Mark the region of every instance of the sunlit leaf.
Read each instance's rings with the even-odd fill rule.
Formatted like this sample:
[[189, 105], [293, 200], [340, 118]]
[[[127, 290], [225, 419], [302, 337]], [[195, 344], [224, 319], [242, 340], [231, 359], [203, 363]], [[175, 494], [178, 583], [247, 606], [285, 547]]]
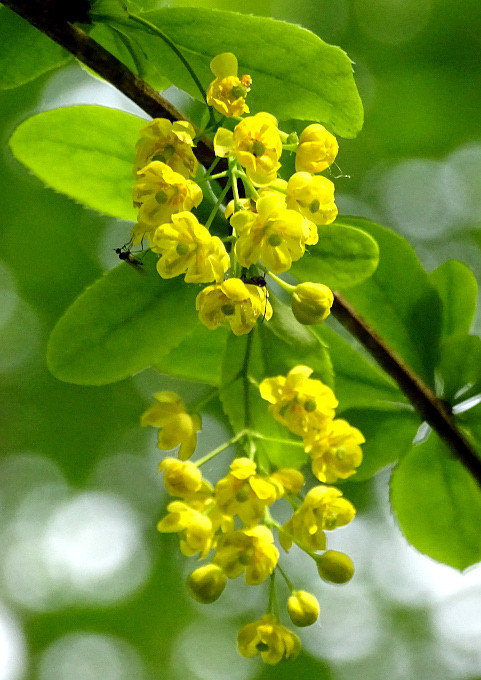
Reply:
[[474, 274], [467, 266], [457, 260], [448, 260], [435, 269], [430, 275], [430, 281], [437, 291], [443, 303], [443, 321], [442, 336], [447, 337], [454, 334], [469, 332], [476, 311], [478, 287]]
[[402, 530], [408, 541], [421, 552], [456, 569], [462, 570], [481, 560], [481, 533], [479, 529], [479, 523], [481, 515], [481, 490], [477, 483], [460, 462], [454, 459], [440, 440], [432, 433], [426, 442], [416, 446], [402, 459], [392, 475], [391, 488], [391, 500], [393, 508]]

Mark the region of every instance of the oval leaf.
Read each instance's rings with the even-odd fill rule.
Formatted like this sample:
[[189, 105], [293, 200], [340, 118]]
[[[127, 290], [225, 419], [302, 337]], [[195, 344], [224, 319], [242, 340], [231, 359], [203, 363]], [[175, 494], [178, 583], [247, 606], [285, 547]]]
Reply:
[[155, 271], [155, 257], [148, 253], [144, 258], [145, 277], [126, 262], [108, 272], [80, 295], [60, 319], [51, 334], [47, 350], [47, 361], [50, 371], [58, 378], [64, 381], [84, 385], [101, 385], [120, 380], [156, 363], [185, 337], [198, 322], [195, 307], [195, 299], [199, 289], [195, 286], [187, 285], [179, 278], [164, 280]]
[[100, 106], [81, 105], [46, 111], [27, 119], [16, 128], [10, 140], [10, 147], [15, 157], [48, 185], [81, 203], [100, 212], [122, 219], [136, 220], [136, 211], [132, 205], [133, 167], [135, 155], [135, 145], [141, 128], [146, 124], [145, 120], [131, 114]]
[[[247, 73], [253, 77], [252, 89], [248, 96], [248, 102], [251, 112], [268, 111], [281, 120], [294, 119], [322, 122], [333, 132], [345, 137], [354, 137], [360, 131], [363, 121], [362, 105], [353, 77], [352, 62], [340, 48], [329, 45], [313, 33], [299, 26], [268, 18], [211, 9], [175, 7], [161, 9], [144, 14], [144, 18], [162, 30], [181, 51], [205, 87], [214, 79], [209, 66], [211, 59], [218, 54], [229, 51], [236, 55], [239, 63], [239, 75]], [[162, 67], [163, 71], [170, 81], [196, 98], [201, 96], [185, 66], [159, 36], [145, 32], [141, 42], [149, 57]], [[129, 30], [133, 35], [140, 33], [132, 26]]]
[[477, 304], [478, 288], [476, 279], [472, 271], [464, 264], [455, 260], [450, 260], [437, 267], [430, 275], [430, 281], [437, 291], [443, 303], [443, 326], [442, 333], [444, 337], [460, 333], [468, 333], [474, 318]]
[[378, 266], [379, 256], [379, 248], [374, 238], [362, 230], [342, 223], [344, 218], [340, 218], [334, 224], [318, 226], [319, 239], [317, 244], [310, 247], [304, 256], [298, 261], [293, 263], [290, 270], [300, 281], [309, 281], [317, 283], [322, 283], [334, 289], [345, 289], [359, 284], [372, 275]]
[[444, 445], [432, 432], [426, 443], [415, 446], [402, 460], [393, 473], [391, 484], [391, 502], [401, 528], [408, 541], [416, 548], [436, 560], [461, 570], [481, 561], [481, 533], [479, 529], [481, 513], [481, 490], [472, 477], [459, 462], [452, 457]]

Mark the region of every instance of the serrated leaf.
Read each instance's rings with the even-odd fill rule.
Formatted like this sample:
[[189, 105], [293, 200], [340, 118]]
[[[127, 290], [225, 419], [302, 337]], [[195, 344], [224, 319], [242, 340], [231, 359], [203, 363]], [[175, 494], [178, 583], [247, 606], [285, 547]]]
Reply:
[[421, 552], [440, 562], [447, 564], [457, 569], [463, 570], [481, 560], [481, 535], [480, 528], [481, 506], [481, 490], [473, 478], [460, 463], [452, 457], [444, 445], [432, 432], [426, 443], [415, 446], [401, 461], [393, 473], [391, 483], [391, 501], [395, 514], [403, 532], [409, 542]]
[[22, 85], [55, 68], [67, 63], [72, 57], [68, 52], [28, 22], [6, 7], [0, 6], [0, 89], [14, 88]]
[[317, 244], [309, 247], [305, 255], [291, 266], [290, 272], [301, 281], [310, 281], [316, 283], [322, 283], [333, 289], [342, 290], [359, 284], [372, 275], [378, 266], [379, 258], [379, 248], [374, 238], [364, 231], [344, 223], [342, 216], [334, 224], [318, 226], [319, 239]]
[[363, 455], [363, 460], [355, 475], [349, 479], [355, 482], [369, 479], [384, 467], [395, 462], [406, 454], [412, 448], [412, 443], [420, 424], [420, 419], [415, 412], [406, 408], [392, 410], [371, 408], [343, 410], [341, 417], [347, 420], [352, 425], [360, 429], [367, 441], [362, 445]]
[[393, 405], [407, 402], [406, 398], [393, 380], [376, 365], [372, 363], [338, 334], [326, 325], [318, 325], [313, 328], [315, 333], [329, 349], [335, 375], [335, 392], [339, 402], [339, 412], [351, 407], [367, 407], [375, 409], [380, 406]]
[[15, 157], [50, 187], [69, 196], [88, 207], [121, 219], [136, 220], [136, 212], [132, 204], [132, 189], [134, 178], [132, 170], [135, 156], [135, 145], [141, 128], [146, 124], [145, 120], [131, 114], [100, 106], [81, 105], [46, 111], [28, 118], [16, 128], [9, 143]]
[[124, 379], [151, 365], [158, 363], [162, 357], [179, 344], [197, 322], [195, 303], [198, 287], [187, 285], [179, 278], [164, 280], [159, 277], [155, 268], [155, 257], [148, 252], [143, 259], [146, 276], [142, 275], [125, 262], [108, 272], [83, 292], [67, 310], [53, 329], [47, 348], [47, 361], [50, 371], [60, 380], [82, 385], [101, 385]]
[[442, 305], [438, 293], [429, 281], [428, 275], [422, 267], [412, 248], [406, 240], [388, 229], [364, 219], [343, 217], [343, 223], [349, 223], [364, 230], [375, 238], [379, 246], [380, 254], [379, 265], [373, 275], [363, 283], [342, 293], [364, 319], [403, 360], [430, 386], [434, 387], [434, 369], [438, 359], [442, 312]]
[[443, 303], [443, 315], [442, 334], [444, 338], [456, 334], [469, 332], [476, 311], [478, 288], [476, 279], [472, 271], [464, 264], [455, 260], [449, 260], [437, 267], [430, 275], [430, 281], [437, 291]]
[[443, 387], [441, 396], [452, 405], [457, 401], [466, 400], [481, 392], [481, 340], [478, 336], [460, 334], [449, 337], [440, 347], [440, 360], [437, 368], [437, 372]]
[[223, 326], [213, 331], [198, 323], [182, 342], [166, 355], [154, 367], [161, 372], [176, 377], [199, 381], [207, 384], [219, 385], [221, 377], [221, 361], [224, 354], [225, 347], [230, 331]]
[[[363, 117], [362, 105], [353, 77], [352, 62], [340, 48], [327, 44], [311, 32], [299, 26], [268, 18], [212, 9], [168, 7], [144, 14], [144, 18], [162, 30], [181, 51], [205, 87], [214, 79], [209, 67], [211, 59], [218, 54], [229, 51], [236, 55], [239, 63], [239, 74], [249, 73], [253, 79], [252, 89], [248, 96], [248, 102], [251, 112], [268, 111], [281, 120], [294, 119], [322, 122], [333, 132], [345, 137], [354, 137], [362, 127]], [[163, 71], [174, 84], [199, 100], [201, 96], [185, 66], [160, 37], [145, 32], [142, 43], [150, 58], [162, 65]], [[132, 25], [131, 31], [138, 32]]]

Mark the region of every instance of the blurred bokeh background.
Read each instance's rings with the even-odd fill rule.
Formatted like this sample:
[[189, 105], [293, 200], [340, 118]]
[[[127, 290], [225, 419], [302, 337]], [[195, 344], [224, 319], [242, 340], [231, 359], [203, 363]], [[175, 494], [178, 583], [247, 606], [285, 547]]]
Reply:
[[[388, 470], [369, 483], [345, 483], [345, 493], [360, 509], [355, 523], [335, 533], [330, 546], [351, 553], [358, 568], [354, 580], [343, 587], [321, 585], [309, 561], [292, 551], [293, 577], [318, 595], [322, 610], [319, 623], [301, 633], [305, 650], [297, 663], [271, 668], [236, 655], [235, 632], [241, 624], [260, 616], [267, 590], [233, 582], [216, 604], [204, 607], [189, 601], [182, 582], [194, 563], [179, 555], [176, 536], [159, 535], [154, 527], [167, 502], [156, 469], [162, 453], [155, 446], [155, 433], [140, 429], [139, 417], [155, 391], [175, 387], [187, 398], [203, 388], [147, 371], [128, 381], [105, 387], [81, 387], [61, 383], [49, 375], [45, 365], [45, 345], [52, 326], [72, 300], [105, 269], [118, 263], [113, 249], [128, 240], [129, 225], [97, 214], [44, 187], [11, 157], [6, 143], [15, 126], [34, 112], [75, 103], [98, 103], [142, 114], [113, 89], [72, 64], [15, 90], [0, 92], [1, 147], [0, 352], [1, 433], [0, 498], [0, 680], [234, 680], [304, 678], [323, 680], [408, 680], [475, 680], [481, 678], [481, 572], [477, 567], [462, 575], [414, 552], [401, 537], [388, 510]], [[364, 129], [356, 140], [341, 140], [338, 164], [337, 197], [341, 213], [369, 217], [407, 236], [429, 271], [446, 259], [459, 258], [481, 276], [481, 5], [478, 0], [263, 0], [169, 2], [167, 4], [231, 9], [296, 22], [349, 52], [367, 114]], [[226, 436], [213, 408], [200, 437], [201, 451], [207, 452]]]

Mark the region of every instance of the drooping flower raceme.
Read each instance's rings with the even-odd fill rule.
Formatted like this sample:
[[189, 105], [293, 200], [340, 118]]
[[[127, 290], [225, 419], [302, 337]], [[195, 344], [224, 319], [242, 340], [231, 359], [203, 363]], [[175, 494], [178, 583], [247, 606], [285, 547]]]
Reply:
[[279, 557], [279, 552], [273, 543], [274, 539], [272, 532], [265, 526], [259, 525], [252, 528], [232, 531], [220, 536], [217, 541], [217, 547], [213, 562], [222, 568], [227, 577], [233, 579], [244, 573], [247, 584], [252, 585], [260, 584], [273, 572]]
[[229, 257], [221, 240], [217, 237], [212, 235], [197, 219], [192, 213], [185, 211], [171, 215], [171, 222], [158, 226], [151, 238], [151, 246], [153, 251], [162, 255], [157, 263], [157, 269], [162, 278], [171, 278], [185, 273], [185, 281], [189, 283], [206, 283], [212, 281], [222, 281], [230, 263]]

